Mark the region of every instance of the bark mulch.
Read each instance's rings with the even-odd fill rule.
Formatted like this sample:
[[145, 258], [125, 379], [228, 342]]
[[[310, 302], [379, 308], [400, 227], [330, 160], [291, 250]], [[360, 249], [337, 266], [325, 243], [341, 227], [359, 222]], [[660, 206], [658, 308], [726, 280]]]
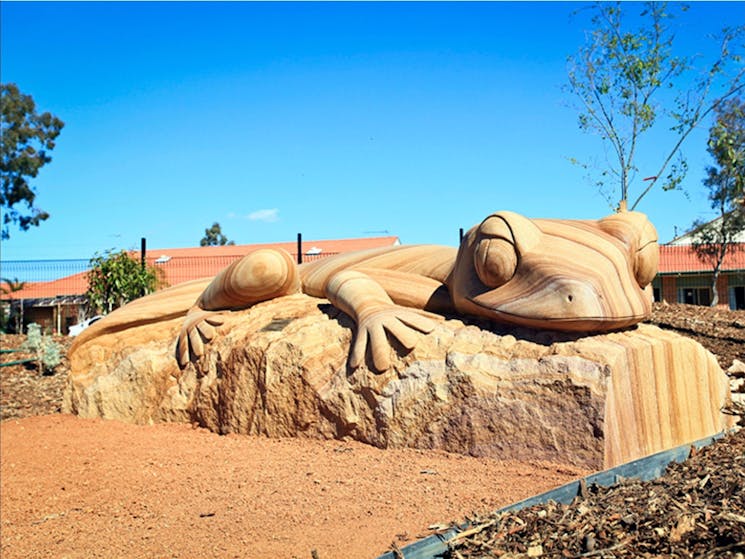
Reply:
[[[23, 418], [60, 412], [64, 390], [70, 366], [66, 354], [73, 339], [62, 336], [54, 336], [54, 341], [61, 345], [62, 363], [50, 374], [44, 374], [37, 369], [36, 363], [28, 363], [4, 367], [0, 367], [0, 420]], [[26, 339], [25, 335], [0, 334], [0, 350], [19, 349]], [[33, 357], [32, 353], [24, 352], [2, 353], [2, 362], [6, 363]]]
[[[742, 429], [695, 453], [682, 464], [672, 463], [661, 478], [651, 481], [626, 480], [609, 488], [592, 486], [569, 506], [552, 502], [515, 512], [500, 513], [471, 520], [470, 527], [451, 541], [448, 557], [452, 559], [493, 558], [513, 559], [534, 557], [579, 558], [627, 558], [648, 557], [745, 559], [745, 430]], [[650, 322], [694, 339], [715, 355], [723, 369], [729, 368], [735, 359], [745, 362], [745, 311], [733, 311], [678, 304], [655, 304]], [[745, 416], [742, 404], [733, 404], [728, 411], [736, 415]]]
[[609, 488], [590, 486], [583, 497], [577, 497], [570, 506], [551, 502], [519, 511], [503, 513], [472, 521], [474, 527], [456, 536], [451, 542], [448, 557], [455, 559], [496, 557], [503, 558], [543, 557], [574, 558], [590, 557], [609, 558], [665, 557], [684, 558], [744, 558], [745, 554], [745, 429], [696, 452], [685, 463], [671, 463], [663, 477], [650, 481], [626, 480]]
[[733, 311], [725, 309], [704, 307], [692, 305], [655, 303], [652, 315], [649, 321], [664, 329], [676, 331], [681, 334], [694, 339], [715, 355], [723, 369], [727, 370], [735, 359], [745, 362], [745, 310]]

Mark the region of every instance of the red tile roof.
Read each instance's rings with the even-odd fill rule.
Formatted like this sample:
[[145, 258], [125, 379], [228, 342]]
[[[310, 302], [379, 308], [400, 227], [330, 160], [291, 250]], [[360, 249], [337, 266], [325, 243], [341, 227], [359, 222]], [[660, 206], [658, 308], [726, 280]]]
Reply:
[[88, 285], [86, 272], [81, 272], [76, 274], [50, 281], [44, 282], [26, 282], [23, 289], [9, 294], [3, 294], [0, 298], [5, 299], [32, 299], [49, 298], [63, 295], [67, 296], [84, 294], [86, 292]]
[[[713, 266], [699, 259], [691, 245], [661, 245], [660, 250], [659, 274], [686, 273], [701, 273], [712, 272]], [[740, 243], [737, 247], [734, 247], [727, 252], [720, 271], [745, 271], [745, 244]]]
[[[233, 261], [259, 248], [282, 248], [294, 256], [297, 254], [297, 242], [292, 242], [277, 243], [205, 247], [158, 249], [146, 250], [146, 258], [149, 263], [162, 271], [165, 284], [169, 286], [195, 279], [214, 276]], [[55, 280], [44, 282], [27, 282], [25, 288], [11, 294], [3, 294], [1, 299], [34, 299], [85, 294], [88, 287], [87, 272], [81, 272]], [[303, 260], [308, 261], [339, 253], [400, 244], [397, 236], [351, 239], [302, 241]], [[139, 259], [139, 253], [133, 253], [134, 257]]]

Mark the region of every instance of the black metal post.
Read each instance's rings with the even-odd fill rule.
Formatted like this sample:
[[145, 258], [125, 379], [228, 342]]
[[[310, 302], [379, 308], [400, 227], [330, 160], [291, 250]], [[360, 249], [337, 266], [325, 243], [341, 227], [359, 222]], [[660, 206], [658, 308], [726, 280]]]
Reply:
[[[146, 268], [146, 238], [142, 237], [141, 240], [141, 268], [144, 272]], [[142, 289], [141, 296], [145, 296], [147, 293], [147, 288], [143, 285]]]
[[460, 228], [459, 231], [459, 244], [462, 243], [463, 238], [464, 234], [464, 232], [463, 228]]
[[298, 264], [302, 264], [302, 234], [298, 232], [297, 237], [297, 262]]

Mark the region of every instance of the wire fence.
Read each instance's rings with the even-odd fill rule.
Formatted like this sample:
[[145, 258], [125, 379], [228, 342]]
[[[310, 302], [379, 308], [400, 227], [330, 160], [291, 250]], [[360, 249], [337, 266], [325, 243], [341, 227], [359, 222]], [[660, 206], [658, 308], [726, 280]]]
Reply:
[[[73, 259], [71, 260], [20, 260], [0, 262], [0, 276], [5, 294], [2, 298], [27, 299], [77, 296], [85, 294], [88, 288], [88, 273], [92, 267], [89, 260]], [[157, 270], [160, 287], [165, 288], [196, 279], [214, 276], [233, 262], [243, 257], [239, 254], [234, 255], [173, 257], [163, 256], [145, 258], [147, 265]], [[331, 256], [337, 253], [326, 252], [319, 254], [302, 254], [302, 262], [310, 262]], [[290, 255], [297, 261], [297, 254]]]
[[[159, 271], [159, 277], [162, 287], [173, 286], [187, 281], [214, 276], [234, 262], [240, 259], [243, 255], [232, 255], [228, 256], [190, 257], [163, 257], [146, 259], [147, 264]], [[326, 252], [321, 254], [305, 254], [301, 255], [302, 262], [310, 262], [329, 257], [337, 253]], [[297, 261], [297, 254], [291, 254], [292, 258]]]
[[4, 281], [8, 280], [12, 282], [38, 282], [51, 281], [90, 270], [90, 265], [89, 260], [83, 259], [67, 259], [65, 260], [20, 260], [0, 261], [0, 277]]

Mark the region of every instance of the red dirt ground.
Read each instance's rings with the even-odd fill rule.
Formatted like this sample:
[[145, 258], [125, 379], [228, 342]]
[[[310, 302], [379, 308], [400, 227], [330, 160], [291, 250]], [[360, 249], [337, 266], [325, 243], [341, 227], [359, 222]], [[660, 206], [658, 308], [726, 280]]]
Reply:
[[486, 512], [586, 474], [582, 470], [554, 465], [517, 463], [414, 450], [382, 450], [352, 442], [254, 438], [243, 436], [221, 436], [185, 425], [134, 426], [113, 421], [89, 420], [60, 414], [7, 420], [0, 423], [0, 529], [2, 558], [126, 558], [159, 557], [312, 558], [314, 550], [318, 558], [376, 557], [392, 547], [429, 534], [428, 526], [462, 518], [474, 512]]

